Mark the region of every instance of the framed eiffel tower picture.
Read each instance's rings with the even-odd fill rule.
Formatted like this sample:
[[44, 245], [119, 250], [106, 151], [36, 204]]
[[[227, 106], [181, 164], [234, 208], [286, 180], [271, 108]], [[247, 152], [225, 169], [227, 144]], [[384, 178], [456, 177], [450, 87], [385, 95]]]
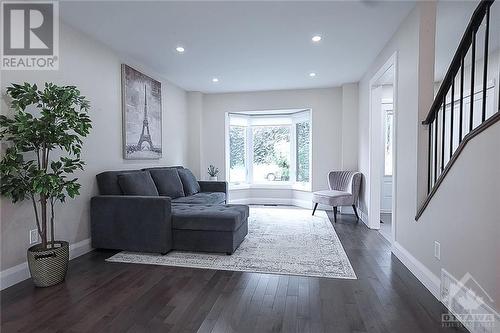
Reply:
[[122, 64], [122, 98], [123, 120], [123, 151], [124, 159], [159, 159], [162, 155], [162, 130], [161, 83], [127, 65]]

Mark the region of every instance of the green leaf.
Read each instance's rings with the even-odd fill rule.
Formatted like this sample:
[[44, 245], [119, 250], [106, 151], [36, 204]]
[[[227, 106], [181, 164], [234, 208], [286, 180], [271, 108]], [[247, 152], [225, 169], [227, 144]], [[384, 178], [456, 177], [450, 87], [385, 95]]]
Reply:
[[[58, 86], [47, 81], [41, 89], [35, 84], [26, 82], [22, 84], [14, 83], [5, 89], [10, 97], [10, 107], [13, 112], [12, 116], [0, 115], [0, 139], [6, 143], [8, 147], [0, 160], [0, 195], [10, 198], [14, 203], [28, 198], [37, 197], [37, 205], [41, 204], [39, 195], [43, 195], [49, 200], [65, 201], [66, 196], [73, 198], [79, 194], [80, 185], [77, 178], [68, 181], [68, 176], [79, 169], [83, 169], [84, 163], [80, 158], [83, 139], [89, 134], [92, 127], [89, 115], [90, 103], [75, 86]], [[44, 169], [41, 159], [44, 150], [52, 159], [48, 161], [48, 167]], [[53, 149], [58, 149], [57, 153], [51, 153]]]

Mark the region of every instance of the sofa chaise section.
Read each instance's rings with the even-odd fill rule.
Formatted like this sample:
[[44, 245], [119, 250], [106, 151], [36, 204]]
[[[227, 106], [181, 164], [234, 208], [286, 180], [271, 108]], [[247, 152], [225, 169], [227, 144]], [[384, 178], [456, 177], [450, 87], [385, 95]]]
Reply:
[[196, 205], [185, 204], [172, 206], [172, 228], [173, 248], [179, 250], [209, 252], [220, 252], [228, 254], [232, 254], [238, 247], [244, 239], [248, 232], [248, 224], [249, 208], [245, 205]]

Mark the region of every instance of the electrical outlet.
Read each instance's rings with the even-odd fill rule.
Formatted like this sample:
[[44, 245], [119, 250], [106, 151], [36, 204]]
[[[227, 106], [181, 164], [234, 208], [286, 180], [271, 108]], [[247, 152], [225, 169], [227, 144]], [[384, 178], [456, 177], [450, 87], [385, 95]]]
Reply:
[[33, 229], [29, 231], [29, 245], [34, 244], [39, 242], [38, 234], [38, 230], [37, 229]]
[[435, 241], [434, 244], [434, 255], [436, 259], [440, 260], [440, 243], [437, 241]]

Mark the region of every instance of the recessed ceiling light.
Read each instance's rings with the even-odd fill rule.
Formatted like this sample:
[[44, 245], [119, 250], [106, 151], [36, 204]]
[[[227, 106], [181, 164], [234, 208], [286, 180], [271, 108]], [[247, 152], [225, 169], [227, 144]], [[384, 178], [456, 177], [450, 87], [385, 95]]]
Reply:
[[176, 49], [177, 52], [180, 53], [184, 53], [185, 51], [184, 47], [180, 46], [177, 46]]
[[213, 78], [212, 79], [213, 84], [214, 83], [218, 83], [219, 81], [219, 79], [215, 77]]
[[311, 77], [315, 77], [316, 75], [316, 73], [314, 72], [310, 72], [309, 75]]
[[318, 42], [321, 41], [322, 37], [320, 35], [316, 35], [312, 37], [312, 41], [314, 42]]

